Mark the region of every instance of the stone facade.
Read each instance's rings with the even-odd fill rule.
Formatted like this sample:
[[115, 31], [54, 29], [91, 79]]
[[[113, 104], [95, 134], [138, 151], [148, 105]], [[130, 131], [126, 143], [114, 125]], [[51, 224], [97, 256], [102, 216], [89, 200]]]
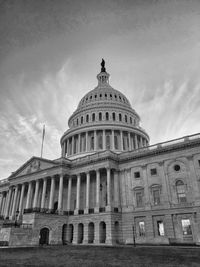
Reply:
[[63, 244], [67, 243], [78, 244], [126, 244], [135, 243], [164, 244], [183, 243], [200, 244], [200, 134], [185, 137], [151, 146], [149, 142], [149, 136], [140, 126], [140, 118], [124, 95], [110, 86], [109, 81], [109, 75], [105, 70], [97, 75], [98, 86], [83, 97], [80, 102], [77, 109], [69, 119], [69, 128], [63, 135], [61, 139], [61, 157], [55, 160], [33, 157], [29, 160], [9, 177], [0, 181], [0, 244], [23, 246], [44, 244]]

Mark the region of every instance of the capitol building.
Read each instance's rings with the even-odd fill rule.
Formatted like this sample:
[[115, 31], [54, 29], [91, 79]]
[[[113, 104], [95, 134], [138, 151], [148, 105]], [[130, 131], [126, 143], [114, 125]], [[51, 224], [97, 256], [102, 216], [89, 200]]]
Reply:
[[92, 244], [96, 245], [137, 244], [193, 244], [200, 245], [200, 134], [196, 134], [154, 145], [150, 145], [150, 139], [148, 134], [140, 125], [140, 117], [132, 107], [126, 96], [109, 84], [109, 77], [103, 60], [101, 64], [101, 71], [97, 76], [98, 85], [86, 94], [80, 101], [77, 108], [68, 120], [69, 128], [65, 131], [60, 140], [61, 150], [61, 157], [53, 160], [33, 156], [6, 179], [0, 181], [0, 245], [11, 246], [29, 246], [43, 244]]

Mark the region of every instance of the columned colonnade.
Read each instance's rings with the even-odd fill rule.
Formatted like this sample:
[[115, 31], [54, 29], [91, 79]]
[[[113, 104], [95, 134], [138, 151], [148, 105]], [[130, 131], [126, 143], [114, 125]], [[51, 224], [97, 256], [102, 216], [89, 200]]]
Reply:
[[[39, 211], [43, 212], [45, 211], [50, 212], [55, 211], [54, 208], [55, 201], [59, 202], [58, 203], [57, 208], [57, 212], [61, 214], [63, 213], [63, 200], [64, 178], [63, 174], [30, 181], [22, 184], [20, 184], [11, 186], [8, 191], [2, 192], [2, 197], [0, 200], [0, 214], [3, 218], [16, 219], [17, 217], [20, 218], [23, 213], [23, 209], [26, 212]], [[87, 171], [89, 172], [79, 174], [66, 177], [68, 185], [67, 188], [67, 210], [69, 213], [71, 209], [72, 187], [72, 179], [76, 179], [76, 207], [72, 214], [79, 214], [80, 206], [81, 178], [83, 174], [86, 176], [86, 191], [84, 207], [84, 213], [87, 214], [90, 212], [90, 184], [91, 172]], [[111, 191], [113, 190], [114, 194], [114, 206], [118, 207], [119, 204], [118, 173], [116, 170], [114, 173], [114, 190], [111, 187], [111, 169], [106, 167], [106, 186], [107, 204], [105, 208], [109, 211], [111, 206]], [[99, 212], [100, 204], [100, 187], [101, 169], [95, 170], [96, 174], [95, 202], [94, 212]], [[55, 193], [56, 177], [59, 181], [58, 192], [58, 196], [55, 200]], [[48, 209], [45, 205], [45, 197], [49, 194], [48, 205]], [[50, 179], [50, 189], [47, 193], [47, 183]], [[41, 197], [39, 197], [39, 190], [42, 192]], [[26, 201], [24, 201], [26, 195]]]
[[106, 149], [123, 151], [132, 150], [148, 146], [148, 142], [146, 138], [141, 135], [132, 132], [119, 130], [110, 129], [106, 130], [95, 130], [79, 133], [69, 137], [62, 143], [62, 156], [68, 155], [68, 156], [84, 152], [100, 150], [106, 150]]

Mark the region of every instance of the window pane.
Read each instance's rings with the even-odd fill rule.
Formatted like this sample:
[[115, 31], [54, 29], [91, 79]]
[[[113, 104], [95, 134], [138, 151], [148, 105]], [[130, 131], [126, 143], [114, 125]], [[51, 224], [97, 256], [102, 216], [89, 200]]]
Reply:
[[110, 149], [110, 136], [108, 135], [106, 135], [106, 149]]
[[137, 207], [142, 207], [143, 205], [143, 197], [142, 192], [136, 192], [136, 199]]
[[190, 221], [189, 219], [183, 219], [181, 220], [182, 224], [182, 227], [183, 235], [192, 235], [192, 233]]
[[139, 236], [145, 236], [145, 225], [144, 221], [140, 221], [142, 222], [139, 222]]
[[158, 233], [159, 236], [164, 236], [164, 225], [162, 221], [157, 221], [157, 225]]
[[159, 189], [154, 189], [153, 191], [153, 195], [154, 205], [159, 205], [160, 203], [160, 193]]

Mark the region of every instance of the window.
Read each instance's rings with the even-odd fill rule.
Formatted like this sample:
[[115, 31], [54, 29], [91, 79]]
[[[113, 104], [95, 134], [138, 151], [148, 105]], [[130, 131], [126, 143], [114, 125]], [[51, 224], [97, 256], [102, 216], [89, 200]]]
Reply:
[[163, 221], [157, 221], [157, 225], [158, 235], [160, 236], [164, 236], [165, 235], [164, 230], [164, 225]]
[[198, 160], [199, 168], [200, 166], [200, 160]]
[[157, 175], [157, 169], [155, 168], [153, 168], [149, 171], [151, 172], [151, 176]]
[[112, 94], [110, 94], [110, 98], [112, 99]]
[[127, 115], [125, 115], [125, 121], [127, 124]]
[[102, 133], [98, 133], [98, 147], [99, 149], [103, 149], [103, 144], [102, 137]]
[[114, 135], [114, 141], [115, 149], [119, 149], [118, 144], [118, 136], [116, 135]]
[[132, 117], [130, 117], [130, 124], [132, 124]]
[[86, 122], [89, 122], [89, 115], [87, 113], [86, 118]]
[[192, 233], [190, 219], [183, 219], [181, 220], [182, 226], [183, 235], [192, 235]]
[[109, 120], [109, 114], [110, 113], [106, 112], [106, 120]]
[[78, 124], [78, 117], [77, 119], [77, 126]]
[[143, 207], [143, 192], [142, 191], [138, 191], [137, 193], [136, 191], [136, 203], [137, 207]]
[[180, 165], [175, 165], [174, 168], [175, 171], [180, 171]]
[[90, 99], [92, 99], [92, 95], [91, 94]]
[[160, 190], [158, 189], [153, 189], [153, 199], [154, 205], [159, 205], [160, 203]]
[[119, 121], [122, 121], [122, 116], [123, 115], [119, 114]]
[[90, 150], [94, 150], [94, 137], [95, 136], [91, 135], [90, 142]]
[[113, 121], [115, 121], [115, 113], [112, 113]]
[[176, 182], [176, 189], [178, 201], [180, 203], [185, 203], [186, 201], [185, 186], [183, 182], [183, 181], [180, 180]]
[[110, 135], [108, 133], [106, 136], [106, 149], [110, 150], [108, 149], [110, 149]]
[[139, 172], [134, 172], [134, 178], [140, 178], [140, 172], [138, 171]]
[[139, 235], [140, 237], [144, 237], [145, 235], [145, 222], [144, 221], [140, 221], [139, 224]]
[[99, 113], [99, 121], [102, 121], [102, 113]]
[[92, 121], [95, 121], [95, 113], [93, 113], [92, 116]]
[[81, 124], [83, 124], [83, 117], [81, 117]]
[[107, 99], [107, 94], [105, 94], [105, 98]]

